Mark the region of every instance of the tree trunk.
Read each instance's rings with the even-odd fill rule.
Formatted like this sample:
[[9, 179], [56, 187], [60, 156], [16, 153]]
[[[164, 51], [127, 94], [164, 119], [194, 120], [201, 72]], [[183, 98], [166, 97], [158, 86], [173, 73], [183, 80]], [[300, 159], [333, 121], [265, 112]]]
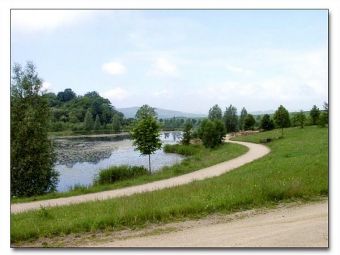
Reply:
[[283, 136], [283, 127], [282, 129], [282, 138]]
[[151, 175], [151, 167], [150, 154], [149, 155], [149, 171]]

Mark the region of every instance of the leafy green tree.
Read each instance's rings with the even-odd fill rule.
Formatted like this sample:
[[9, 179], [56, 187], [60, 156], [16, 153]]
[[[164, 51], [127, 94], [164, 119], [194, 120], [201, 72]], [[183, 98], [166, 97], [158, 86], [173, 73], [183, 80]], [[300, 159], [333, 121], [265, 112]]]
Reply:
[[231, 105], [228, 107], [227, 107], [223, 117], [224, 118], [224, 122], [227, 133], [234, 132], [236, 132], [238, 129], [238, 123], [237, 108]]
[[219, 119], [217, 120], [222, 120], [222, 111], [220, 107], [217, 104], [215, 105], [211, 108], [210, 108], [209, 112], [208, 117], [210, 120]]
[[145, 114], [137, 120], [134, 126], [131, 131], [131, 136], [133, 141], [133, 145], [136, 146], [136, 149], [141, 152], [142, 155], [149, 155], [149, 170], [151, 174], [151, 164], [150, 155], [156, 151], [156, 150], [160, 149], [162, 144], [160, 138], [160, 126], [155, 117], [149, 114]]
[[324, 109], [321, 113], [319, 119], [319, 126], [324, 127], [327, 125], [328, 125], [329, 120], [328, 113], [328, 104], [326, 101], [323, 106], [324, 108]]
[[214, 120], [204, 119], [201, 123], [201, 124], [198, 130], [198, 135], [201, 140], [202, 140], [204, 146], [208, 148], [213, 148], [223, 143], [223, 141], [225, 134], [226, 134], [224, 125], [222, 121], [220, 120]]
[[63, 91], [64, 92], [59, 92], [57, 95], [58, 100], [62, 102], [66, 102], [71, 100], [75, 98], [76, 96], [76, 94], [71, 90], [73, 89], [68, 88]]
[[121, 131], [121, 122], [120, 118], [116, 113], [112, 118], [112, 128], [115, 133], [117, 133]]
[[94, 125], [93, 117], [90, 109], [88, 109], [85, 116], [84, 122], [84, 126], [87, 131], [89, 131], [93, 129]]
[[318, 122], [320, 116], [320, 112], [319, 108], [315, 105], [314, 105], [310, 112], [310, 116], [312, 121], [312, 125], [316, 125]]
[[244, 129], [247, 130], [252, 130], [254, 127], [256, 121], [255, 120], [252, 114], [247, 114], [247, 115], [244, 121]]
[[274, 129], [275, 125], [274, 126], [274, 121], [271, 119], [269, 114], [266, 114], [262, 117], [260, 126], [262, 130], [268, 131]]
[[30, 196], [43, 194], [48, 192], [55, 191], [58, 180], [58, 174], [54, 169], [55, 155], [53, 149], [52, 143], [48, 138], [48, 127], [50, 116], [50, 112], [47, 99], [41, 95], [42, 80], [38, 76], [34, 63], [28, 62], [24, 70], [19, 64], [14, 64], [12, 75], [10, 105], [11, 103], [11, 112], [10, 116], [11, 120], [11, 194], [13, 196]]
[[283, 129], [290, 126], [290, 120], [289, 113], [281, 104], [274, 114], [274, 120], [277, 126], [282, 129], [282, 137], [283, 135]]
[[97, 114], [95, 119], [94, 126], [94, 130], [99, 130], [101, 127], [100, 119], [98, 114]]
[[135, 118], [138, 120], [147, 116], [157, 117], [157, 115], [154, 108], [151, 107], [147, 105], [144, 105], [140, 107], [136, 113]]
[[300, 112], [296, 114], [296, 118], [297, 122], [301, 128], [304, 128], [305, 122], [306, 121], [306, 117], [303, 111], [301, 110]]
[[244, 106], [241, 111], [240, 117], [239, 120], [239, 126], [240, 130], [244, 130], [244, 125], [245, 119], [247, 115], [248, 114], [246, 109], [245, 108]]
[[193, 126], [191, 122], [189, 121], [187, 121], [185, 125], [182, 139], [182, 144], [186, 145], [190, 144], [190, 141], [192, 137], [192, 128]]

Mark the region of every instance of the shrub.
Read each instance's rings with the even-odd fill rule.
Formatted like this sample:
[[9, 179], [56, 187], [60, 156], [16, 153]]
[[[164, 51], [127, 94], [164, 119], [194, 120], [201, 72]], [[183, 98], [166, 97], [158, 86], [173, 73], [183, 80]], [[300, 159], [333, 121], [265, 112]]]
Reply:
[[202, 141], [204, 146], [207, 148], [213, 148], [223, 143], [223, 139], [226, 133], [225, 130], [223, 123], [221, 120], [212, 120], [204, 119], [202, 122], [198, 131], [199, 136]]
[[131, 166], [124, 165], [120, 166], [112, 166], [106, 169], [104, 169], [99, 172], [98, 176], [95, 180], [95, 184], [106, 184], [113, 183], [117, 181], [129, 179], [134, 178], [138, 176], [145, 175], [149, 174], [148, 173], [147, 169], [141, 166]]

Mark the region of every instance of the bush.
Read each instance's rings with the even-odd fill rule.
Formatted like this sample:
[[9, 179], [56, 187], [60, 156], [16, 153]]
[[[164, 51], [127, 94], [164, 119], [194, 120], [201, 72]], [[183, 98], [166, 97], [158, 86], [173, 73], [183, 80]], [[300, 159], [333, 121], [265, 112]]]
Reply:
[[223, 143], [223, 140], [226, 133], [223, 123], [221, 120], [212, 120], [204, 119], [202, 122], [198, 131], [199, 136], [202, 141], [204, 146], [207, 148], [213, 148]]
[[175, 145], [166, 144], [163, 149], [164, 152], [169, 153], [175, 153], [180, 154], [186, 156], [191, 156], [198, 153], [202, 147], [201, 145], [189, 145], [173, 144]]
[[100, 171], [98, 176], [95, 181], [95, 184], [106, 184], [113, 183], [117, 181], [129, 179], [134, 178], [138, 176], [147, 175], [148, 173], [147, 169], [141, 166], [131, 166], [123, 165], [121, 166], [112, 166], [106, 169], [104, 169]]

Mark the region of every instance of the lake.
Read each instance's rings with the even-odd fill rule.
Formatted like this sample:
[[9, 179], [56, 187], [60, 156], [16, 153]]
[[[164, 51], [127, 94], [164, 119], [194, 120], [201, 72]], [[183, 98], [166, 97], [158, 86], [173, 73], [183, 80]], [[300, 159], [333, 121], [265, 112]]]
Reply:
[[[57, 186], [57, 191], [61, 192], [66, 191], [76, 185], [82, 185], [87, 186], [92, 184], [94, 179], [100, 170], [113, 165], [124, 165], [143, 166], [148, 168], [148, 156], [144, 156], [140, 155], [139, 151], [135, 151], [132, 142], [127, 134], [121, 134], [119, 135], [85, 136], [65, 138], [56, 138], [53, 140], [56, 146], [57, 160], [55, 168], [59, 173], [59, 182]], [[161, 149], [151, 155], [151, 163], [152, 171], [157, 171], [165, 166], [169, 166], [180, 162], [184, 157], [178, 154], [166, 153]], [[163, 144], [174, 144], [180, 141], [182, 135], [181, 131], [161, 132], [161, 139]]]

